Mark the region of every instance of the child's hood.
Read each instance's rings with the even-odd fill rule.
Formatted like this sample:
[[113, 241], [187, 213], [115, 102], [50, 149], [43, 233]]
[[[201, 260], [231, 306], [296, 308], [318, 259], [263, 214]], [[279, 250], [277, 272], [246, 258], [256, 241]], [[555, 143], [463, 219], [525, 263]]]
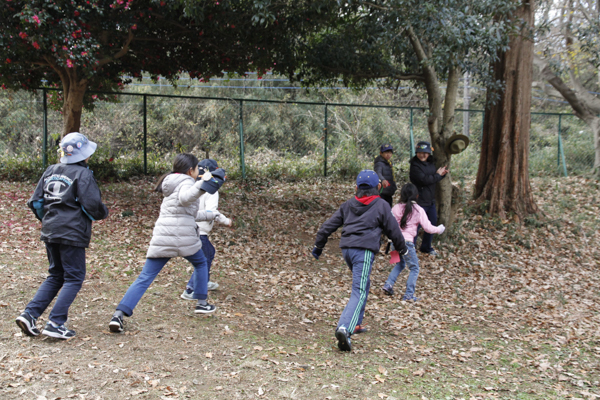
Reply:
[[353, 213], [359, 216], [363, 215], [365, 213], [377, 203], [380, 199], [377, 199], [373, 201], [366, 205], [354, 198], [355, 199], [351, 199], [350, 206], [351, 209]]
[[193, 185], [194, 181], [192, 177], [186, 174], [177, 173], [173, 173], [166, 176], [163, 181], [162, 186], [163, 195], [166, 197], [170, 196], [180, 184], [186, 180], [190, 180]]

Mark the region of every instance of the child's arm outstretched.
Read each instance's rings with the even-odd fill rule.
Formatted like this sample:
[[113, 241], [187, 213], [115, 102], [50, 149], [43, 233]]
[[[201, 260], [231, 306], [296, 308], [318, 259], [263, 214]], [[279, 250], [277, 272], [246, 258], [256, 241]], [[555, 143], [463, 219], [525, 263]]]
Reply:
[[322, 252], [324, 247], [328, 241], [328, 237], [338, 229], [342, 225], [344, 220], [342, 212], [340, 207], [333, 215], [330, 219], [323, 223], [323, 224], [317, 233], [317, 235], [312, 253], [313, 257], [318, 259]]
[[442, 224], [438, 226], [432, 225], [428, 218], [426, 212], [419, 206], [415, 206], [416, 210], [414, 210], [418, 212], [418, 222], [425, 231], [426, 232], [432, 234], [442, 234], [445, 230], [445, 226]]

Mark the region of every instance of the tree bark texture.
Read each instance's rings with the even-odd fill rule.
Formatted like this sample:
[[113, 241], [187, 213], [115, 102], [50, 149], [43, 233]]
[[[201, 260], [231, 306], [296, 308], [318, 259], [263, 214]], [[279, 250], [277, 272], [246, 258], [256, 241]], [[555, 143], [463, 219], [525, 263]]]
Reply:
[[80, 132], [81, 117], [83, 109], [83, 101], [87, 86], [87, 82], [78, 81], [80, 82], [72, 82], [66, 86], [64, 86], [63, 95], [64, 93], [63, 114], [63, 137], [69, 133], [74, 132]]
[[475, 187], [475, 197], [478, 202], [489, 201], [488, 210], [490, 214], [506, 219], [507, 213], [513, 213], [520, 218], [536, 213], [538, 209], [532, 197], [528, 168], [531, 92], [533, 57], [533, 42], [528, 38], [530, 29], [534, 22], [534, 7], [533, 0], [524, 0], [516, 12], [515, 18], [525, 21], [520, 33], [511, 39], [508, 51], [500, 55], [500, 60], [493, 65], [496, 80], [505, 81], [505, 88], [499, 101], [486, 110], [484, 122], [484, 132], [478, 172]]

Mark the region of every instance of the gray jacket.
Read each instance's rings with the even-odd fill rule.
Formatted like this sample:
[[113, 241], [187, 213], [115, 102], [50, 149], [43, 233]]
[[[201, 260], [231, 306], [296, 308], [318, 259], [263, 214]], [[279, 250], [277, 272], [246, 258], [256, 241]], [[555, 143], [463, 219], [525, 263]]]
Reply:
[[213, 220], [217, 213], [199, 211], [199, 197], [206, 192], [200, 189], [202, 181], [195, 181], [190, 175], [173, 173], [165, 177], [162, 184], [163, 195], [165, 196], [161, 205], [160, 215], [155, 224], [146, 258], [171, 258], [179, 256], [183, 257], [195, 254], [202, 246], [199, 236], [196, 220]]

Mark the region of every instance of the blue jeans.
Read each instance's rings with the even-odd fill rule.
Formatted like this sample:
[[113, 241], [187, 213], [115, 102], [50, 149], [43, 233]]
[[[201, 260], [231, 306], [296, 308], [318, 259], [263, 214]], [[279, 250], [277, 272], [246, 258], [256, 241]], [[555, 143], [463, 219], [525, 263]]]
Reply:
[[69, 308], [79, 291], [85, 278], [86, 271], [85, 248], [55, 243], [45, 243], [49, 262], [49, 274], [45, 281], [41, 284], [32, 301], [27, 305], [25, 310], [33, 317], [37, 318], [42, 314], [57, 295], [56, 301], [49, 315], [49, 320], [59, 325], [63, 324], [67, 321]]
[[[215, 254], [215, 248], [209, 240], [208, 235], [200, 235], [200, 239], [202, 243], [202, 251], [206, 257], [207, 265], [208, 276], [207, 281], [210, 281], [210, 271], [211, 267]], [[185, 288], [194, 291], [194, 278], [195, 272], [193, 272]]]
[[405, 297], [412, 298], [415, 292], [416, 282], [420, 271], [419, 262], [413, 242], [406, 242], [408, 250], [408, 254], [402, 257], [401, 258], [399, 263], [395, 264], [386, 281], [385, 285], [393, 288], [400, 273], [408, 266], [410, 272], [407, 280], [406, 287]]
[[352, 272], [352, 291], [348, 302], [340, 317], [338, 324], [338, 328], [344, 326], [351, 335], [354, 331], [356, 326], [362, 324], [370, 286], [370, 275], [374, 258], [374, 253], [370, 250], [359, 248], [342, 248], [343, 256], [348, 266]]
[[[150, 285], [162, 269], [171, 258], [147, 258], [142, 271], [138, 277], [128, 289], [120, 303], [116, 309], [122, 311], [125, 315], [130, 316], [133, 314], [133, 310]], [[207, 300], [207, 284], [208, 280], [206, 259], [201, 249], [193, 255], [184, 257], [187, 260], [195, 267], [195, 275], [194, 287], [199, 289], [194, 292], [194, 299]]]
[[[424, 233], [420, 249], [421, 252], [428, 253], [432, 251], [433, 249], [431, 245], [432, 243], [433, 235], [426, 232]], [[432, 225], [437, 225], [437, 212], [435, 202], [429, 206], [425, 207], [422, 207], [426, 213], [429, 220]], [[416, 240], [421, 226], [419, 225], [417, 229], [417, 234], [415, 237], [414, 242], [416, 245]]]

